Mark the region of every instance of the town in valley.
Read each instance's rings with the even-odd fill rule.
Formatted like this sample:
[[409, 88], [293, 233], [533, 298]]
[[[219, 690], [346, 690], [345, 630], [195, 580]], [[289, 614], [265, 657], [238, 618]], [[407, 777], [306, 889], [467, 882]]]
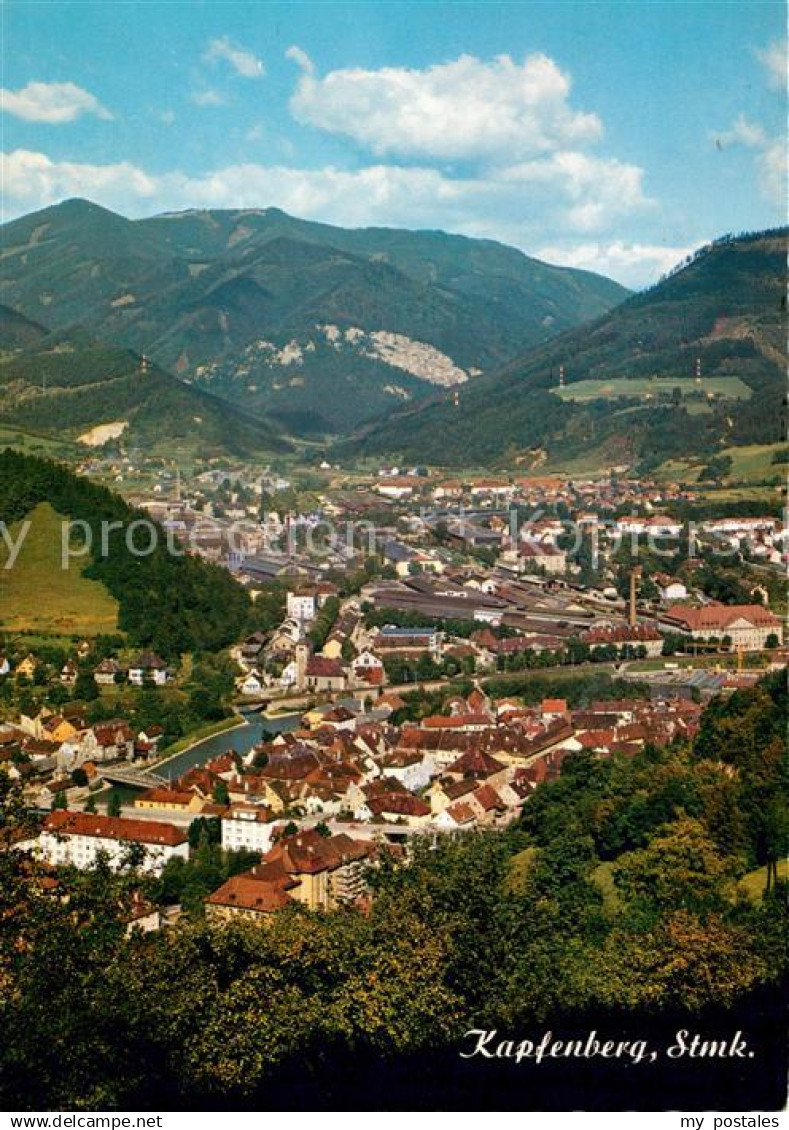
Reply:
[[[191, 913], [265, 921], [296, 901], [314, 911], [364, 903], [371, 895], [365, 876], [386, 851], [405, 864], [413, 841], [505, 828], [519, 819], [537, 785], [557, 778], [569, 754], [632, 757], [650, 746], [693, 741], [705, 705], [786, 666], [782, 616], [787, 534], [778, 517], [714, 511], [715, 485], [661, 483], [616, 472], [595, 479], [521, 474], [451, 476], [432, 468], [385, 466], [366, 472], [322, 464], [285, 475], [234, 464], [185, 476], [140, 458], [107, 455], [77, 468], [126, 490], [127, 500], [195, 555], [226, 570], [249, 594], [258, 628], [229, 645], [210, 674], [222, 686], [193, 737], [172, 724], [178, 702], [201, 697], [194, 675], [201, 657], [130, 648], [113, 635], [29, 642], [25, 633], [9, 634], [0, 665], [3, 708], [0, 749], [4, 769], [37, 815], [35, 833], [20, 827], [14, 848], [50, 867], [94, 868], [99, 860], [159, 877], [207, 838], [251, 864], [209, 892]], [[176, 902], [152, 902], [141, 895], [132, 905], [133, 922], [150, 929], [173, 924], [184, 909]]]

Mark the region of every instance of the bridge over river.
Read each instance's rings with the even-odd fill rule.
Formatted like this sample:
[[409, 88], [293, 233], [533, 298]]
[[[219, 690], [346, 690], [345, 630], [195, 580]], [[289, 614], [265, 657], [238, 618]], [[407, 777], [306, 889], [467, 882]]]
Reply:
[[167, 786], [170, 782], [166, 777], [152, 771], [120, 766], [114, 766], [99, 770], [99, 776], [108, 785], [145, 789]]

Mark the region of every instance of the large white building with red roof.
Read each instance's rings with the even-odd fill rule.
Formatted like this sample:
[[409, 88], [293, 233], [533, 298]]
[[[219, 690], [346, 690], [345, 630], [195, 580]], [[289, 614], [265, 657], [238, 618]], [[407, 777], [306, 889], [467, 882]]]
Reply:
[[783, 639], [783, 624], [780, 618], [761, 605], [727, 605], [713, 603], [697, 608], [684, 605], [672, 605], [661, 615], [660, 624], [663, 629], [698, 640], [707, 640], [711, 637], [721, 639], [725, 636], [730, 638], [734, 647], [741, 647], [747, 650], [759, 650], [764, 648], [769, 637], [774, 635], [780, 644]]
[[[39, 838], [31, 844], [33, 852], [46, 862], [53, 865], [71, 865], [84, 869], [94, 866], [101, 854], [105, 855], [109, 866], [116, 871], [136, 855], [140, 858], [135, 863], [140, 869], [158, 875], [170, 859], [176, 856], [188, 861], [189, 847], [187, 831], [168, 823], [61, 810], [55, 810], [46, 817]], [[136, 853], [130, 850], [135, 847], [143, 849]]]

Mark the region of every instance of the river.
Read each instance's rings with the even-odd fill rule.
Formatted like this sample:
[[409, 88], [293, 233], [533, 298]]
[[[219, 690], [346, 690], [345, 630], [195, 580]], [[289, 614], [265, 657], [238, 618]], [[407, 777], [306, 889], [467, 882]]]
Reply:
[[271, 718], [252, 712], [246, 714], [242, 711], [245, 722], [236, 727], [219, 732], [197, 742], [192, 746], [161, 761], [153, 769], [157, 774], [174, 780], [193, 767], [201, 765], [221, 754], [231, 750], [244, 754], [255, 744], [261, 740], [264, 730], [270, 733], [277, 733], [295, 729], [298, 725], [301, 715], [297, 713]]
[[[245, 721], [235, 728], [225, 730], [200, 740], [190, 747], [163, 760], [153, 767], [153, 771], [173, 782], [191, 768], [202, 765], [223, 753], [233, 750], [241, 754], [248, 752], [251, 747], [262, 739], [264, 732], [277, 733], [295, 729], [298, 725], [301, 715], [297, 713], [271, 718], [252, 712], [246, 714], [242, 711]], [[117, 793], [123, 807], [132, 804], [135, 796], [139, 795], [139, 790], [128, 786], [116, 786], [102, 789], [93, 795], [100, 810], [105, 808], [112, 793]]]

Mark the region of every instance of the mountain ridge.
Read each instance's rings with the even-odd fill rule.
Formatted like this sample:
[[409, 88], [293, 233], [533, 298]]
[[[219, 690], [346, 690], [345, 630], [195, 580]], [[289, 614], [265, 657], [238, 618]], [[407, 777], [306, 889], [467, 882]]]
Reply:
[[[355, 334], [395, 334], [418, 347], [432, 347], [469, 379], [479, 371], [495, 367], [563, 330], [605, 311], [629, 293], [603, 276], [545, 264], [501, 243], [439, 232], [384, 228], [346, 229], [299, 219], [277, 209], [194, 210], [132, 220], [76, 198], [6, 224], [2, 229], [5, 253], [0, 301], [59, 330], [79, 322], [96, 336], [146, 354], [167, 370], [259, 415], [313, 413], [315, 430], [339, 435], [387, 411], [405, 398], [416, 400], [431, 393], [429, 377], [402, 366], [396, 350], [384, 357], [344, 348], [342, 358], [322, 348], [319, 328], [327, 324]], [[253, 352], [257, 343], [273, 347]]]

